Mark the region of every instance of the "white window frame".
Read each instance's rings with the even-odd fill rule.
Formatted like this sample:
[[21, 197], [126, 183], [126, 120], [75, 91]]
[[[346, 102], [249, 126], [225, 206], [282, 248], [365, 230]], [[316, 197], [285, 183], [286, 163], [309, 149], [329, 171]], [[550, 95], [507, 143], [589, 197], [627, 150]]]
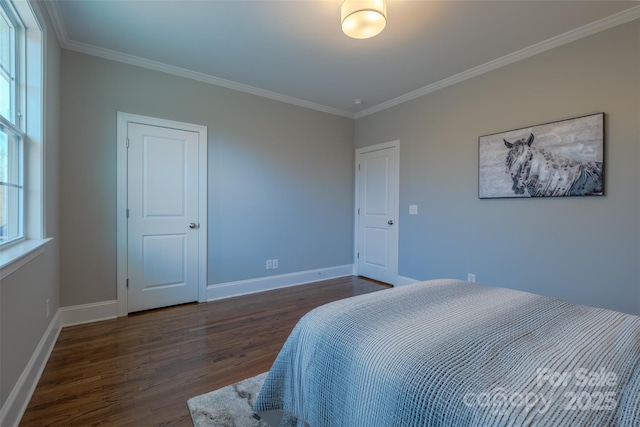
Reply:
[[22, 34], [23, 54], [20, 60], [22, 65], [16, 99], [17, 109], [21, 114], [19, 130], [23, 132], [22, 148], [23, 152], [23, 239], [0, 247], [0, 280], [16, 270], [42, 251], [45, 243], [49, 240], [45, 238], [45, 221], [44, 208], [45, 204], [44, 183], [44, 133], [45, 123], [44, 104], [44, 74], [46, 35], [45, 29], [41, 23], [45, 22], [37, 7], [32, 7], [30, 0], [0, 0], [11, 7], [19, 18], [24, 29]]
[[10, 109], [8, 117], [0, 115], [0, 131], [6, 134], [7, 138], [15, 141], [9, 143], [7, 157], [11, 173], [6, 182], [0, 183], [6, 192], [13, 193], [7, 199], [11, 208], [7, 212], [6, 224], [11, 229], [11, 234], [6, 241], [0, 241], [0, 247], [9, 245], [24, 239], [24, 142], [25, 138], [23, 117], [21, 112], [24, 105], [25, 81], [24, 70], [26, 69], [25, 56], [26, 49], [25, 38], [26, 31], [18, 13], [13, 4], [5, 0], [0, 0], [0, 11], [14, 29], [10, 39], [10, 67], [4, 71], [11, 77], [10, 90]]
[[8, 240], [0, 240], [0, 247], [8, 245], [21, 240], [24, 238], [24, 178], [23, 174], [24, 170], [24, 152], [23, 148], [24, 134], [5, 123], [2, 117], [0, 117], [0, 132], [6, 135], [9, 140], [7, 154], [7, 162], [9, 166], [9, 176], [6, 178], [6, 182], [0, 178], [0, 187], [2, 190], [2, 196], [6, 195], [6, 199], [12, 208], [6, 211], [7, 216], [4, 221], [0, 222], [0, 227], [7, 225], [13, 236], [8, 236]]
[[14, 32], [12, 35], [10, 45], [11, 45], [10, 58], [11, 65], [9, 69], [3, 70], [13, 78], [13, 82], [10, 86], [10, 115], [3, 117], [16, 128], [20, 127], [18, 111], [22, 100], [19, 96], [20, 94], [20, 86], [23, 76], [21, 72], [24, 68], [24, 64], [20, 60], [22, 56], [18, 53], [24, 50], [22, 33], [23, 26], [19, 19], [15, 10], [10, 3], [5, 0], [0, 3], [0, 14], [6, 16], [14, 28]]

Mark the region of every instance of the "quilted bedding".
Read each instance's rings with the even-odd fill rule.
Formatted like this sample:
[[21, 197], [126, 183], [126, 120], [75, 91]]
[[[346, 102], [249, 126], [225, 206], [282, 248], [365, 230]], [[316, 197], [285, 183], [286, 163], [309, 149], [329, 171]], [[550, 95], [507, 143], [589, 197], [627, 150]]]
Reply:
[[640, 317], [603, 309], [592, 308], [530, 293], [447, 279], [441, 279], [382, 291], [341, 300], [317, 308], [303, 317], [292, 331], [272, 367], [254, 406], [254, 412], [268, 420], [284, 411], [314, 427], [403, 426], [640, 426]]

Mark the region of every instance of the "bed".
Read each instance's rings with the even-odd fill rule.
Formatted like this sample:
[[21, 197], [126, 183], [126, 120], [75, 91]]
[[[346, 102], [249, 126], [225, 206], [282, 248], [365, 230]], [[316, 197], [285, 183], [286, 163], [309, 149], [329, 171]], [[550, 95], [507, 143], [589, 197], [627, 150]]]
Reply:
[[256, 400], [254, 412], [272, 425], [277, 425], [282, 414], [314, 427], [403, 426], [640, 426], [640, 317], [604, 309], [588, 307], [525, 292], [442, 278], [341, 300], [313, 309], [298, 322], [278, 355]]

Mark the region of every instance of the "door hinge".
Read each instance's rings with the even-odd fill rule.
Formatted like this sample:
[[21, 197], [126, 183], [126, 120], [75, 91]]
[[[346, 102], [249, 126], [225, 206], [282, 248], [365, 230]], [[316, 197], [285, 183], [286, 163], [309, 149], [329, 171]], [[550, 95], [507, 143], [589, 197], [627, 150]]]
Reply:
[[129, 287], [129, 280], [127, 277], [126, 282], [126, 286], [128, 290]]
[[357, 259], [359, 259], [359, 251], [357, 254]]
[[358, 165], [358, 169], [360, 172], [361, 168], [361, 166], [359, 163]]
[[360, 208], [357, 209], [357, 214], [360, 215]]
[[129, 148], [130, 144], [130, 141], [128, 137], [126, 143], [126, 148]]
[[128, 219], [130, 215], [130, 212], [128, 207], [126, 210], [126, 218]]

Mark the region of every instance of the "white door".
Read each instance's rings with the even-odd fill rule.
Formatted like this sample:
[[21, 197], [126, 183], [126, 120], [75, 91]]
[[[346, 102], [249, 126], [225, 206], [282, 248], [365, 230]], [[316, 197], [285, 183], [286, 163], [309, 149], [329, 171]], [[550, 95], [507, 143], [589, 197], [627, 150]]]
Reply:
[[395, 285], [397, 280], [398, 260], [398, 201], [397, 197], [398, 187], [398, 146], [394, 144], [384, 144], [365, 149], [358, 153], [358, 236], [358, 244], [357, 257], [359, 275]]
[[199, 237], [198, 196], [198, 133], [189, 131], [132, 123], [128, 123], [127, 130], [128, 145], [127, 184], [127, 198], [128, 218], [127, 222], [128, 312], [132, 312], [190, 302], [198, 301], [198, 241]]

